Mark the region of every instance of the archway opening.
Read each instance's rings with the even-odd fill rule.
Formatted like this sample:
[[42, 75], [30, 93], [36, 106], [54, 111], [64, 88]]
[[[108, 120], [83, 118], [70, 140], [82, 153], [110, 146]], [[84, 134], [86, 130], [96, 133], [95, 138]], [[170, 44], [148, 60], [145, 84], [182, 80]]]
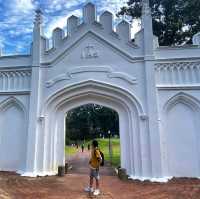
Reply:
[[89, 103], [91, 104], [85, 104], [70, 110], [66, 113], [65, 122], [65, 159], [70, 167], [72, 172], [85, 172], [83, 167], [87, 167], [88, 163], [88, 159], [91, 153], [92, 148], [91, 144], [94, 139], [98, 141], [100, 150], [104, 153], [105, 163], [105, 167], [118, 167], [121, 165], [120, 160], [120, 142], [119, 121], [119, 117], [118, 113], [114, 110], [110, 108], [101, 105], [95, 104]]
[[[151, 173], [151, 165], [148, 135], [146, 132], [147, 129], [146, 120], [139, 116], [145, 116], [142, 106], [132, 94], [118, 87], [100, 82], [91, 80], [89, 81], [83, 82], [70, 86], [59, 91], [49, 98], [44, 109], [44, 115], [46, 115], [45, 124], [45, 133], [49, 136], [45, 136], [45, 145], [43, 167], [42, 169], [46, 172], [49, 171], [57, 174], [58, 168], [65, 166], [65, 118], [67, 113], [73, 109], [88, 104], [96, 104], [110, 108], [116, 111], [119, 115], [120, 151], [120, 167], [125, 169], [128, 175], [141, 176], [143, 171], [145, 172], [145, 176], [149, 176]], [[145, 125], [140, 125], [145, 122]], [[140, 136], [142, 132], [143, 136]], [[142, 154], [146, 154], [143, 157]], [[144, 163], [142, 167], [142, 162]]]

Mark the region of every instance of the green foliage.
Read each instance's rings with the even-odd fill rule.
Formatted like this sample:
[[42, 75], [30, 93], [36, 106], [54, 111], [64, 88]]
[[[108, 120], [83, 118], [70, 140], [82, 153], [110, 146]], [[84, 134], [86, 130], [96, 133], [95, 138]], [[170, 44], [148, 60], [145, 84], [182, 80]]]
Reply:
[[100, 134], [105, 137], [108, 136], [107, 133], [109, 129], [112, 133], [119, 135], [119, 120], [117, 112], [111, 109], [99, 105], [91, 104], [86, 104], [88, 105], [81, 106], [72, 110], [67, 113], [66, 120], [66, 144], [70, 144], [77, 140], [89, 140], [100, 136]]
[[[152, 10], [153, 25], [154, 33], [159, 39], [160, 45], [165, 46], [175, 45], [190, 44], [192, 43], [192, 36], [200, 31], [200, 0], [150, 0], [150, 6]], [[118, 16], [123, 15], [131, 16], [133, 20], [141, 17], [141, 11], [142, 7], [141, 0], [129, 0], [126, 6], [122, 7], [120, 13], [119, 11]]]

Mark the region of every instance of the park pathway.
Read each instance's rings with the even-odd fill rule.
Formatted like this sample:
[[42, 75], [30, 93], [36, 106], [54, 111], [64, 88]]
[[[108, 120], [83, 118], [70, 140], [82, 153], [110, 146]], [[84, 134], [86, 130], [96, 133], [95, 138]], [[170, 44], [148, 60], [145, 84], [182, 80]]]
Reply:
[[[89, 172], [89, 164], [88, 166], [91, 151], [86, 150], [83, 152], [79, 151], [74, 155], [70, 157], [69, 158], [66, 154], [66, 159], [70, 166], [72, 166], [72, 169], [68, 172], [71, 174], [88, 174]], [[104, 163], [106, 164], [102, 167], [100, 167], [100, 174], [104, 176], [114, 176], [115, 174], [114, 169], [111, 167], [110, 167], [108, 163]]]
[[106, 165], [105, 167], [101, 167], [101, 179], [100, 181], [101, 193], [97, 198], [83, 191], [84, 187], [88, 185], [89, 180], [88, 173], [89, 172], [88, 168], [89, 152], [87, 151], [83, 153], [79, 152], [71, 158], [68, 158], [69, 163], [73, 166], [69, 173], [63, 177], [53, 176], [33, 178], [22, 177], [14, 173], [6, 172], [0, 172], [0, 199], [200, 199], [200, 180], [196, 179], [174, 179], [167, 183], [162, 184], [160, 183], [143, 182], [135, 181], [120, 181], [114, 174], [113, 169]]

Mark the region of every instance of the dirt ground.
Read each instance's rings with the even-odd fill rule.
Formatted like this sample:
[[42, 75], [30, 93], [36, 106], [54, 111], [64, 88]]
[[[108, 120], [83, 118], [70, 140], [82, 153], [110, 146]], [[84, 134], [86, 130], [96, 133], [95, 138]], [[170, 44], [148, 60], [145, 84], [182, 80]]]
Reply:
[[101, 196], [95, 197], [84, 192], [83, 189], [87, 185], [89, 180], [88, 175], [87, 163], [88, 153], [80, 153], [70, 160], [70, 161], [74, 168], [64, 177], [60, 177], [56, 176], [49, 177], [27, 178], [19, 176], [14, 173], [4, 172], [0, 172], [0, 199], [86, 199], [90, 198], [107, 199], [200, 199], [200, 180], [194, 179], [173, 179], [167, 183], [153, 183], [149, 182], [129, 181], [128, 182], [120, 181], [114, 174], [113, 170], [109, 167], [105, 166], [101, 172]]

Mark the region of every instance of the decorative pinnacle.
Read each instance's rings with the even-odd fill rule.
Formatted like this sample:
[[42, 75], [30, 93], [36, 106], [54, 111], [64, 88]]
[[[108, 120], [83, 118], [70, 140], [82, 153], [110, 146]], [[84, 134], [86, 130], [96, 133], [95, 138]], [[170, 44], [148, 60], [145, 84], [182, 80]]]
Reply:
[[144, 16], [147, 15], [145, 16], [150, 15], [151, 15], [151, 11], [150, 7], [149, 0], [142, 0], [142, 15]]
[[151, 17], [151, 10], [149, 4], [149, 0], [142, 0], [142, 21], [141, 26], [143, 29], [145, 25], [144, 22], [145, 24], [145, 19]]
[[42, 16], [43, 14], [40, 8], [39, 8], [34, 12], [36, 13], [35, 17], [35, 21], [34, 24], [37, 25], [41, 25], [43, 21], [43, 17]]

